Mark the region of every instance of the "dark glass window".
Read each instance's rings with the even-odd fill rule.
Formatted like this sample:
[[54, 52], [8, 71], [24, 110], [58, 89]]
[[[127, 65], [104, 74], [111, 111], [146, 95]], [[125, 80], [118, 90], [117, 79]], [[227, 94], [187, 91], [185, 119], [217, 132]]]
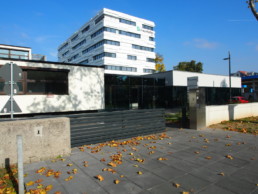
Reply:
[[71, 48], [74, 50], [78, 48], [84, 44], [86, 43], [86, 39], [84, 39], [84, 40], [80, 42]]
[[0, 49], [0, 57], [5, 58], [21, 59], [29, 59], [29, 52], [27, 51], [14, 50], [6, 49]]
[[154, 29], [154, 27], [146, 25], [144, 25], [143, 23], [142, 28], [153, 31]]
[[130, 60], [137, 60], [137, 56], [129, 55], [127, 55], [127, 59]]
[[40, 94], [68, 94], [68, 72], [44, 71], [32, 70], [28, 70], [26, 71], [27, 77], [26, 82], [27, 86], [27, 90], [26, 93], [31, 94], [35, 94], [33, 93]]
[[126, 31], [119, 30], [119, 34], [132, 37], [137, 38], [141, 38], [141, 35], [139, 34], [134, 33]]
[[102, 15], [95, 20], [95, 25], [104, 19], [104, 15]]
[[83, 33], [87, 32], [90, 28], [90, 25], [86, 26], [82, 31], [82, 33]]
[[153, 62], [154, 64], [155, 60], [156, 59], [150, 58], [146, 58], [146, 61], [149, 62]]
[[78, 34], [71, 39], [72, 42], [76, 40], [79, 36]]
[[149, 41], [154, 41], [154, 37], [149, 37]]
[[58, 49], [59, 52], [68, 46], [68, 43], [66, 43]]
[[130, 21], [131, 20], [121, 19], [120, 17], [119, 21], [122, 23], [124, 23], [130, 25], [136, 26], [136, 22]]
[[134, 45], [133, 43], [132, 48], [139, 50], [143, 50], [147, 51], [154, 52], [154, 48], [148, 47], [138, 45]]

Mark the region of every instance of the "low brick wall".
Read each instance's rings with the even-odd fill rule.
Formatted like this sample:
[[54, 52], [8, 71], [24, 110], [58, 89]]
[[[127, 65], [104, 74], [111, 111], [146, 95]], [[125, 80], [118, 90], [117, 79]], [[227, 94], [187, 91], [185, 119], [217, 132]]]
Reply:
[[207, 126], [214, 124], [222, 122], [220, 121], [225, 121], [237, 119], [254, 116], [258, 116], [258, 103], [247, 103], [243, 104], [234, 104], [215, 106], [206, 106], [206, 126]]
[[62, 155], [68, 155], [71, 153], [70, 130], [70, 122], [69, 118], [52, 118], [48, 119], [40, 119], [24, 120], [8, 121], [0, 122], [0, 166], [4, 166], [7, 160], [12, 164], [17, 163], [17, 154], [16, 135], [22, 135], [23, 139], [23, 157], [24, 163], [28, 163], [43, 160], [48, 159]]

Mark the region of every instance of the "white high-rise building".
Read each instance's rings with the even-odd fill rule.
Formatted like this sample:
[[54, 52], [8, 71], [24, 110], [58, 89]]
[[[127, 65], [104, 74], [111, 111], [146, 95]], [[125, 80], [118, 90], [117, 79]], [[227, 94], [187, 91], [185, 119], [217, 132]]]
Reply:
[[104, 8], [95, 16], [91, 19], [70, 37], [58, 47], [58, 62], [86, 64], [91, 65], [105, 66], [105, 73], [131, 75], [141, 75], [151, 73], [155, 70], [155, 51], [154, 53], [155, 45], [155, 33], [154, 28], [155, 24], [151, 21], [139, 18], [123, 13]]

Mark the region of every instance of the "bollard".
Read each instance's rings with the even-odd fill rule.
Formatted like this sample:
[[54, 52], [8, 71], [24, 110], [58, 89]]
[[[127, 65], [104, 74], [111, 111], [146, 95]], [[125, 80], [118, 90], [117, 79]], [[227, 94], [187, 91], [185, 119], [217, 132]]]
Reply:
[[21, 135], [17, 135], [17, 150], [18, 166], [18, 182], [19, 182], [18, 186], [19, 190], [19, 194], [24, 194], [24, 180], [23, 163], [23, 140]]

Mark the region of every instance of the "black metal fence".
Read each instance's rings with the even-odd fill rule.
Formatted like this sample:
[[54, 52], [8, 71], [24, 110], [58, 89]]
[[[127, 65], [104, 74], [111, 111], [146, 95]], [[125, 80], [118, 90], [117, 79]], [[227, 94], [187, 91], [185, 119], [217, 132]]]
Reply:
[[107, 112], [89, 113], [74, 115], [69, 115], [70, 119], [71, 127], [71, 141], [72, 147], [95, 143], [103, 142], [115, 139], [128, 138], [130, 137], [148, 134], [165, 131], [164, 109], [145, 109], [143, 110], [133, 110], [117, 111]]

